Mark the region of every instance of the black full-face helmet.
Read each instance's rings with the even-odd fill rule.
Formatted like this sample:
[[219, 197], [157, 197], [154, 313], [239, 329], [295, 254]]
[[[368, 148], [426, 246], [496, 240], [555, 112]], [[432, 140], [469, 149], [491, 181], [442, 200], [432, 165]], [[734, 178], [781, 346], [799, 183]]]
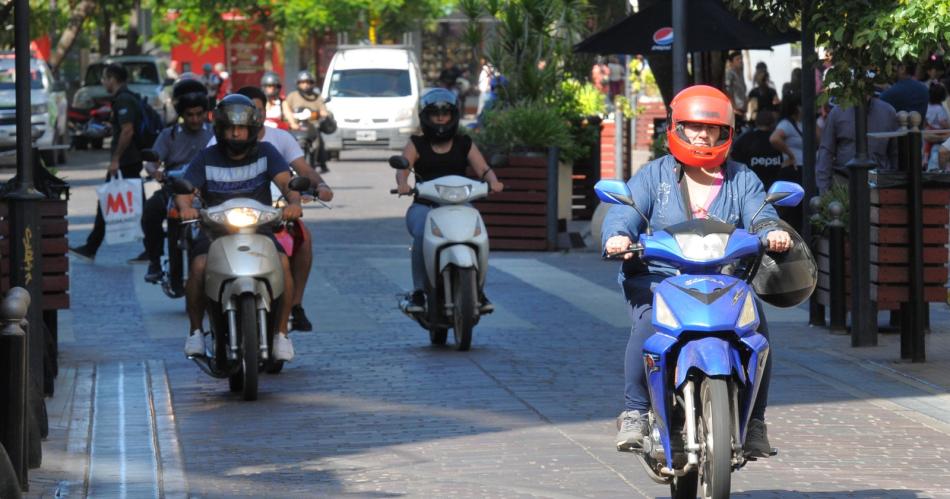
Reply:
[[[460, 115], [456, 95], [447, 89], [437, 88], [428, 91], [421, 97], [419, 118], [423, 134], [429, 141], [447, 141], [456, 135], [459, 125]], [[444, 124], [437, 124], [432, 120], [433, 114], [448, 112], [451, 120]]]
[[282, 86], [279, 75], [275, 72], [269, 71], [263, 74], [260, 82], [260, 86], [264, 91], [268, 98], [273, 98], [279, 95]]
[[[214, 111], [214, 132], [218, 145], [224, 148], [226, 153], [233, 155], [240, 155], [246, 153], [253, 153], [258, 143], [258, 135], [263, 125], [263, 118], [251, 99], [243, 95], [237, 94], [230, 94], [220, 101]], [[234, 140], [227, 137], [227, 129], [232, 126], [247, 126], [248, 135], [246, 140]]]
[[818, 271], [815, 259], [807, 243], [789, 224], [781, 220], [762, 220], [753, 225], [750, 232], [755, 233], [772, 229], [785, 230], [792, 240], [792, 247], [784, 253], [766, 253], [753, 280], [752, 286], [759, 298], [771, 305], [782, 308], [794, 307], [808, 299], [816, 288]]
[[210, 107], [207, 88], [200, 80], [190, 79], [181, 79], [173, 85], [172, 94], [172, 99], [174, 107], [178, 115], [183, 115], [185, 110], [197, 107], [202, 107], [207, 111]]

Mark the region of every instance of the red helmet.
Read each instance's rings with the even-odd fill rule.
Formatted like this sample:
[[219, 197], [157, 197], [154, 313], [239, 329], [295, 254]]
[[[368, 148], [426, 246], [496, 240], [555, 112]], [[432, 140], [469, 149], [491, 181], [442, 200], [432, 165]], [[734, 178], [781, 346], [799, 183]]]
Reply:
[[[678, 161], [688, 166], [706, 168], [721, 166], [727, 158], [732, 142], [735, 116], [730, 99], [722, 92], [714, 87], [703, 85], [694, 85], [683, 90], [675, 96], [670, 105], [671, 110], [667, 135], [669, 150]], [[718, 141], [711, 146], [700, 146], [691, 144], [683, 131], [685, 123], [700, 123], [722, 127]]]

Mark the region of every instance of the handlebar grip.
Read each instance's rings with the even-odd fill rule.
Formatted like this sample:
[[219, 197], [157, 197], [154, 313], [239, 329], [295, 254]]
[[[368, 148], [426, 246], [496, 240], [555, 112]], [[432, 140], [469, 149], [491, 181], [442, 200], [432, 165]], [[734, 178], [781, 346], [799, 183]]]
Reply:
[[390, 189], [390, 194], [397, 194], [399, 193], [398, 189]]

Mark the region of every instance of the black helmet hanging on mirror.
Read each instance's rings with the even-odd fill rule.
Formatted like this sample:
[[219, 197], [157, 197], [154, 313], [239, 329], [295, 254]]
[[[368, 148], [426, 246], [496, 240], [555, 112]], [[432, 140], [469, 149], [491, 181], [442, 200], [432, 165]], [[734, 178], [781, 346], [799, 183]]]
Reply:
[[[445, 141], [455, 136], [459, 125], [460, 116], [457, 95], [446, 89], [436, 88], [428, 91], [421, 97], [419, 118], [423, 134], [429, 141]], [[444, 124], [436, 124], [432, 119], [433, 115], [439, 114], [449, 112], [450, 120]]]
[[[230, 94], [220, 101], [214, 111], [214, 133], [219, 147], [223, 147], [226, 153], [233, 155], [239, 155], [247, 153], [253, 153], [258, 143], [258, 135], [263, 125], [263, 118], [255, 105], [248, 97], [238, 94]], [[227, 137], [227, 129], [232, 126], [242, 126], [247, 127], [248, 134], [246, 140], [235, 140]]]
[[188, 78], [183, 78], [174, 84], [172, 91], [172, 100], [174, 108], [179, 116], [183, 115], [185, 110], [196, 107], [202, 107], [207, 111], [210, 107], [207, 92], [207, 88], [200, 80]]
[[787, 231], [792, 241], [791, 249], [783, 253], [768, 252], [764, 255], [758, 271], [753, 279], [752, 286], [759, 298], [773, 306], [784, 308], [794, 307], [808, 299], [817, 285], [817, 266], [813, 255], [808, 245], [798, 233], [786, 222], [779, 220], [763, 220], [753, 225], [750, 232], [755, 233], [772, 228]]

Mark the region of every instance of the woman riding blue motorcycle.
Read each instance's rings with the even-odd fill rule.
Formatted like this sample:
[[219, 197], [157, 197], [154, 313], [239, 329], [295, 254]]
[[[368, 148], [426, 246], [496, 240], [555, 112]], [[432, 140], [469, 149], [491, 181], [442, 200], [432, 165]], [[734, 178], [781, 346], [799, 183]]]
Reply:
[[[632, 206], [616, 205], [611, 207], [602, 225], [603, 245], [606, 256], [623, 254], [620, 281], [633, 325], [625, 354], [625, 406], [617, 421], [618, 431], [616, 442], [619, 451], [639, 450], [648, 431], [647, 417], [651, 404], [645, 381], [642, 356], [644, 342], [656, 332], [653, 323], [653, 288], [666, 278], [676, 273], [676, 269], [651, 262], [649, 266], [627, 250], [648, 227], [658, 230], [693, 219], [711, 219], [750, 230], [754, 222], [780, 220], [773, 207], [766, 204], [762, 182], [744, 165], [727, 159], [734, 135], [734, 113], [729, 98], [714, 87], [698, 85], [683, 90], [672, 101], [667, 137], [670, 154], [647, 163], [627, 184], [635, 204], [648, 219], [644, 219]], [[755, 400], [744, 448], [749, 455], [768, 456], [771, 450], [764, 421], [771, 364], [770, 355], [766, 364], [759, 395]], [[771, 228], [758, 232], [767, 251], [781, 253], [793, 248], [793, 235], [773, 224]], [[767, 337], [768, 329], [758, 300], [756, 304], [761, 322], [758, 332]]]

